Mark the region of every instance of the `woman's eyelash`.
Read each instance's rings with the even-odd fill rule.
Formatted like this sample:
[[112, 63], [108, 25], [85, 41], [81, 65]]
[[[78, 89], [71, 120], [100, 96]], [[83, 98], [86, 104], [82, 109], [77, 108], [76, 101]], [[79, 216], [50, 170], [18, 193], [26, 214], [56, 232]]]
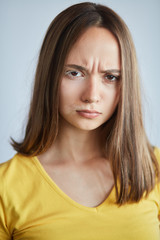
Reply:
[[[72, 79], [77, 78], [85, 77], [83, 76], [85, 75], [81, 72], [76, 70], [66, 70], [65, 72], [65, 76], [66, 76]], [[119, 77], [121, 76], [117, 75], [118, 76], [109, 73], [105, 74], [104, 78], [108, 81], [111, 82], [115, 82], [119, 80], [121, 78]]]
[[67, 70], [65, 73], [66, 76], [73, 77], [81, 77], [84, 75], [80, 72], [75, 70]]
[[105, 79], [106, 79], [112, 82], [112, 81], [116, 81], [120, 79], [120, 76], [116, 76], [112, 74], [107, 74], [105, 75]]

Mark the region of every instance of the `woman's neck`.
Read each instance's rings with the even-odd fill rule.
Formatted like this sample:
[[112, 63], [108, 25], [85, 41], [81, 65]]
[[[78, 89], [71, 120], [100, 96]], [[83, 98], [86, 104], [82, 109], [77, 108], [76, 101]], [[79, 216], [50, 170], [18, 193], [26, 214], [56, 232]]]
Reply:
[[85, 131], [75, 128], [61, 128], [61, 129], [55, 142], [51, 147], [52, 148], [48, 149], [46, 153], [42, 154], [46, 161], [49, 162], [53, 161], [74, 164], [82, 164], [87, 162], [97, 160], [95, 159], [104, 157], [103, 155], [101, 143], [100, 138], [100, 133], [99, 129], [94, 130], [90, 131]]

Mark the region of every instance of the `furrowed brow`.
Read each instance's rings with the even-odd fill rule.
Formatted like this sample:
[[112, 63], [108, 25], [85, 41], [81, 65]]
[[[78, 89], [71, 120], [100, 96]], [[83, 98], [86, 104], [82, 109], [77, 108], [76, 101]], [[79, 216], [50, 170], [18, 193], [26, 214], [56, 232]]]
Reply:
[[114, 73], [121, 74], [121, 70], [115, 69], [109, 69], [101, 71], [101, 73]]
[[[69, 65], [65, 65], [65, 67], [70, 67], [81, 71], [85, 71], [85, 72], [89, 73], [88, 69], [87, 69], [84, 67], [79, 65], [73, 64], [67, 64]], [[121, 71], [118, 69], [109, 69], [100, 71], [102, 73], [114, 73], [121, 74]]]
[[85, 67], [73, 64], [67, 64], [69, 65], [65, 65], [65, 67], [69, 67], [82, 71], [88, 72], [88, 71]]

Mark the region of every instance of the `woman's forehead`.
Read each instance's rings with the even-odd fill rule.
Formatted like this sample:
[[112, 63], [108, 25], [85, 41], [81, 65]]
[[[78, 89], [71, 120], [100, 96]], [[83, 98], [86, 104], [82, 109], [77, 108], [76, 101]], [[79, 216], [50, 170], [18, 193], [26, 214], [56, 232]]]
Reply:
[[120, 54], [119, 45], [117, 40], [113, 34], [108, 30], [104, 28], [94, 27], [90, 27], [92, 28], [87, 29], [78, 39], [71, 49], [66, 60], [66, 64], [76, 64], [84, 67], [90, 70], [93, 69], [98, 69], [101, 71], [106, 70], [106, 68], [113, 68], [120, 69]]

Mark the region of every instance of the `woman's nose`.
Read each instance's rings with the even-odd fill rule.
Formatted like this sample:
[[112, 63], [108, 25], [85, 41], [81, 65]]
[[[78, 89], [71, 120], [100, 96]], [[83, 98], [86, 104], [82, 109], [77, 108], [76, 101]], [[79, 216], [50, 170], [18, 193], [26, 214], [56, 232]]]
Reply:
[[82, 94], [82, 98], [81, 96], [83, 102], [92, 103], [98, 103], [100, 100], [100, 94], [99, 90], [100, 88], [99, 84], [101, 83], [98, 83], [98, 79], [95, 78], [97, 77], [89, 77], [86, 81], [86, 85], [84, 86], [84, 90]]

